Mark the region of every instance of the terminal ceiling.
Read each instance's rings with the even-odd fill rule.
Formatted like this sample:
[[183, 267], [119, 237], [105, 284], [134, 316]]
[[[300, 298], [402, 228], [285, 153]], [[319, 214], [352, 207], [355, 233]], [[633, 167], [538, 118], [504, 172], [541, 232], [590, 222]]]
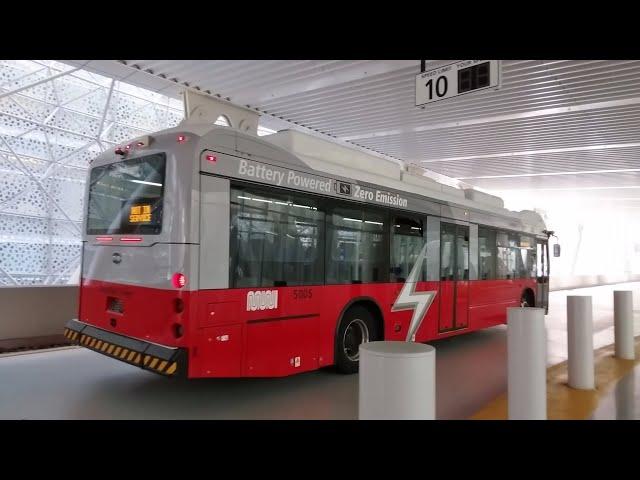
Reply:
[[[349, 142], [404, 162], [418, 164], [432, 171], [490, 191], [502, 194], [516, 191], [551, 199], [570, 193], [589, 200], [610, 200], [623, 207], [640, 206], [640, 61], [598, 60], [502, 60], [502, 86], [498, 91], [488, 90], [419, 107], [415, 106], [415, 76], [420, 70], [420, 60], [361, 61], [285, 60], [232, 61], [228, 60], [101, 60], [97, 61], [71, 61], [67, 63], [175, 97], [187, 87], [261, 111], [261, 126], [276, 130], [287, 128], [318, 132], [340, 142]], [[427, 68], [448, 62], [428, 61]]]

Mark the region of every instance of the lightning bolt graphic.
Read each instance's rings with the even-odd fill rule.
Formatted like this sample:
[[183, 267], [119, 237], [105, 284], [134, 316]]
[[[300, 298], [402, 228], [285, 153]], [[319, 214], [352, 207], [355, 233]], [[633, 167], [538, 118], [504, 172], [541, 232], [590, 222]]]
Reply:
[[415, 341], [415, 335], [437, 293], [436, 291], [417, 292], [415, 291], [426, 253], [427, 249], [427, 244], [425, 243], [417, 259], [396, 300], [392, 307], [392, 311], [414, 310], [408, 331], [406, 341]]

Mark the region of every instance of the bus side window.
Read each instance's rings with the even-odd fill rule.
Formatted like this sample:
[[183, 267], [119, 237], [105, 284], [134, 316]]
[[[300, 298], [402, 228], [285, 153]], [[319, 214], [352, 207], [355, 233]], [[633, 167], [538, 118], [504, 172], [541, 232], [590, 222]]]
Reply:
[[530, 278], [535, 276], [535, 246], [534, 239], [526, 235], [520, 235], [520, 240], [518, 256], [519, 260], [518, 267], [519, 278]]
[[326, 216], [327, 239], [326, 250], [326, 284], [388, 282], [388, 245], [389, 238], [388, 219], [387, 211], [372, 209], [360, 209], [349, 206], [337, 205]]
[[492, 280], [496, 278], [496, 232], [492, 229], [479, 227], [478, 232], [478, 237], [479, 245], [478, 249], [479, 257], [479, 278], [482, 280]]
[[509, 238], [507, 232], [497, 231], [496, 234], [496, 250], [497, 254], [496, 259], [496, 279], [512, 279], [511, 264], [514, 263], [511, 257], [511, 249], [509, 245]]
[[[405, 282], [411, 271], [417, 258], [424, 246], [425, 242], [423, 227], [423, 222], [421, 219], [405, 217], [395, 217], [392, 224], [390, 281], [395, 282]], [[426, 281], [426, 256], [425, 256], [421, 270], [417, 280], [422, 281]]]
[[231, 188], [230, 270], [230, 284], [232, 288], [245, 287], [264, 287], [321, 284], [324, 279], [324, 213], [318, 210], [316, 201], [308, 198], [286, 194], [278, 194], [259, 189], [249, 189]]

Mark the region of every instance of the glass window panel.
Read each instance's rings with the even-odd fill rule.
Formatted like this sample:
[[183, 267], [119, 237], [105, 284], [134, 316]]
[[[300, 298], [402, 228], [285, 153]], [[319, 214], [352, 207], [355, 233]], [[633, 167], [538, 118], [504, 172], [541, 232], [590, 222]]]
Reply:
[[326, 277], [327, 283], [333, 284], [340, 283], [357, 283], [380, 282], [388, 281], [388, 227], [385, 213], [372, 210], [366, 210], [339, 206], [334, 208], [327, 216], [327, 258]]
[[152, 155], [113, 163], [93, 168], [90, 173], [89, 200], [87, 223], [87, 235], [111, 234], [161, 234], [164, 190], [165, 166], [166, 162], [164, 153]]
[[457, 266], [456, 279], [459, 280], [468, 280], [469, 276], [469, 238], [468, 227], [458, 226], [457, 229], [457, 239], [456, 246], [457, 250], [456, 261]]
[[479, 278], [482, 280], [496, 279], [496, 232], [493, 230], [485, 228], [479, 228], [478, 231], [479, 249]]
[[509, 238], [507, 233], [505, 232], [498, 231], [497, 233], [496, 231], [496, 242], [497, 246], [501, 246], [508, 247], [509, 245]]
[[446, 224], [441, 222], [441, 274], [440, 276], [441, 280], [454, 280], [454, 256], [455, 252], [454, 248], [455, 242], [455, 225]]
[[499, 246], [497, 249], [497, 263], [496, 267], [497, 273], [497, 278], [502, 279], [510, 279], [517, 278], [516, 257], [516, 249], [508, 247], [503, 247]]
[[[404, 217], [395, 217], [393, 224], [393, 233], [391, 241], [391, 266], [390, 271], [391, 281], [400, 282], [406, 281], [415, 263], [417, 257], [420, 253], [424, 245], [425, 241], [423, 237], [423, 222], [419, 219]], [[425, 256], [420, 274], [417, 280], [422, 281], [426, 281], [426, 256]]]
[[246, 188], [231, 188], [230, 274], [232, 287], [257, 287], [320, 284], [324, 282], [323, 240], [324, 236], [324, 213], [318, 210], [317, 201], [313, 199]]

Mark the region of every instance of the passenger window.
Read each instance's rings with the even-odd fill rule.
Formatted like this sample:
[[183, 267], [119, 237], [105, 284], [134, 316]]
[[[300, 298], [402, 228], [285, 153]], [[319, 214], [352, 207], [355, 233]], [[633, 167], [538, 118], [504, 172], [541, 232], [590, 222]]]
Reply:
[[328, 284], [383, 282], [388, 281], [388, 229], [387, 216], [385, 212], [373, 210], [363, 210], [345, 207], [335, 207], [327, 217], [327, 245], [326, 280]]
[[[392, 226], [390, 280], [394, 282], [404, 282], [408, 277], [414, 265], [417, 258], [425, 244], [423, 225], [423, 220], [406, 217], [395, 217]], [[418, 277], [418, 281], [426, 281], [426, 257], [425, 255], [420, 273]]]
[[519, 274], [520, 278], [535, 278], [536, 274], [536, 256], [535, 243], [532, 237], [522, 235], [520, 238], [519, 251], [520, 258], [519, 267]]
[[324, 227], [324, 213], [318, 210], [317, 202], [312, 199], [285, 194], [277, 194], [256, 189], [231, 188], [230, 258], [230, 282], [232, 287], [259, 287], [297, 285], [322, 284], [324, 280], [324, 260], [323, 249]]
[[441, 223], [441, 274], [440, 276], [441, 280], [454, 280], [454, 275], [455, 235], [456, 232], [455, 225], [445, 223]]
[[513, 237], [505, 232], [497, 232], [496, 237], [496, 241], [497, 245], [496, 249], [497, 253], [496, 260], [497, 279], [512, 279], [517, 278], [516, 255], [515, 248], [510, 247], [512, 243], [517, 244]]
[[479, 278], [482, 280], [491, 280], [496, 278], [496, 234], [495, 230], [484, 228], [478, 228], [478, 234], [479, 246], [478, 250], [479, 254]]

